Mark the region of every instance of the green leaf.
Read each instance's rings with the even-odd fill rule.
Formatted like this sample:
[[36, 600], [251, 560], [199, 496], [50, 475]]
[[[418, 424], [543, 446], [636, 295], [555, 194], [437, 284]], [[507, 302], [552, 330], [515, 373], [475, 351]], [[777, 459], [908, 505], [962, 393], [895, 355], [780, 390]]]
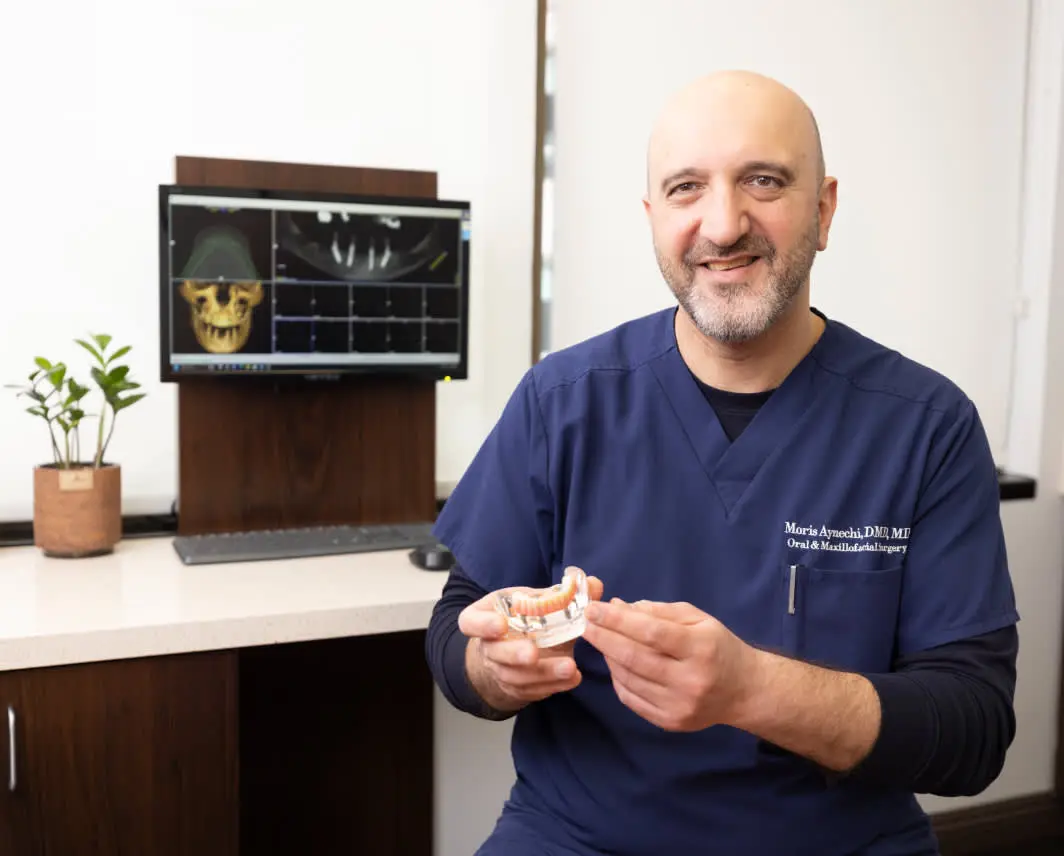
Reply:
[[75, 342], [89, 352], [101, 365], [104, 364], [104, 360], [100, 352], [92, 345], [81, 339], [75, 339]]
[[66, 373], [66, 367], [62, 364], [58, 364], [50, 370], [48, 374], [49, 379], [53, 386], [59, 389], [63, 384]]
[[118, 366], [108, 372], [107, 377], [110, 382], [115, 383], [122, 381], [125, 378], [129, 371], [129, 366]]
[[69, 396], [67, 400], [68, 404], [76, 403], [82, 400], [91, 390], [87, 387], [81, 385], [71, 377], [68, 382]]
[[120, 348], [111, 354], [106, 362], [110, 363], [122, 357], [131, 351], [132, 346], [127, 345]]
[[113, 409], [117, 412], [131, 406], [147, 396], [142, 393], [129, 396], [123, 399], [116, 400], [113, 404]]
[[45, 371], [48, 371], [52, 369], [52, 364], [46, 359], [42, 357], [36, 357], [35, 362], [39, 367]]
[[112, 339], [111, 335], [105, 334], [96, 334], [92, 337], [102, 351], [106, 351]]

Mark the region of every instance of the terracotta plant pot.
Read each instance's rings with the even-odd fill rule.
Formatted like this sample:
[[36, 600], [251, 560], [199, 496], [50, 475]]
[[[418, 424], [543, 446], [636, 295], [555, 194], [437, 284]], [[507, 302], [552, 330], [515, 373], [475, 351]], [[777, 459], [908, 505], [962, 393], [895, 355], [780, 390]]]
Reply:
[[110, 553], [121, 537], [121, 470], [119, 466], [105, 464], [99, 468], [83, 465], [63, 470], [50, 463], [34, 469], [34, 544], [49, 556], [65, 558], [80, 558]]

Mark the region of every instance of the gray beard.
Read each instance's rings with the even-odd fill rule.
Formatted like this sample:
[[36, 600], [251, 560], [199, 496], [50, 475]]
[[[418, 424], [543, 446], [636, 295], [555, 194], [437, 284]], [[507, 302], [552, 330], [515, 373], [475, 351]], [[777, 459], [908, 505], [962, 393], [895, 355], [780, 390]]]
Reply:
[[[763, 241], [743, 240], [729, 248], [719, 248], [714, 245], [701, 244], [691, 250], [679, 266], [667, 260], [655, 249], [660, 270], [681, 307], [704, 336], [724, 344], [740, 344], [755, 339], [772, 327], [789, 308], [795, 296], [807, 282], [816, 256], [819, 231], [819, 217], [793, 250], [781, 259], [776, 253], [775, 248]], [[698, 266], [687, 259], [741, 254], [745, 252], [756, 252], [769, 267], [767, 293], [755, 298], [748, 283], [737, 283], [715, 288], [711, 294], [696, 285], [695, 274]]]

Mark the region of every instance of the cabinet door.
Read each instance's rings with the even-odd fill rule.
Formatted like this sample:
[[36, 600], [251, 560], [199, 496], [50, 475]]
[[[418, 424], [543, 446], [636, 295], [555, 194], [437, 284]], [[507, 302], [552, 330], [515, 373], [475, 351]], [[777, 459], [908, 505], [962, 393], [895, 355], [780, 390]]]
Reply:
[[42, 856], [237, 856], [236, 655], [226, 652], [85, 664], [0, 674], [0, 853]]

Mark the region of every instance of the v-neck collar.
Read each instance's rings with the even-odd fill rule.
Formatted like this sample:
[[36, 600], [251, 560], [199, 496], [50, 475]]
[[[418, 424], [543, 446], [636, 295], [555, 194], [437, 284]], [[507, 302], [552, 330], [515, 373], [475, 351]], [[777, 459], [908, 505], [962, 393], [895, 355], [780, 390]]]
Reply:
[[825, 328], [817, 342], [776, 389], [743, 432], [733, 441], [729, 440], [718, 417], [698, 386], [698, 382], [681, 356], [675, 335], [674, 319], [676, 310], [662, 312], [660, 334], [665, 347], [659, 358], [652, 363], [652, 368], [693, 448], [696, 457], [719, 495], [727, 517], [736, 514], [746, 493], [768, 461], [784, 451], [788, 439], [815, 405], [818, 355], [829, 347], [837, 331], [830, 319], [813, 309], [825, 322]]

